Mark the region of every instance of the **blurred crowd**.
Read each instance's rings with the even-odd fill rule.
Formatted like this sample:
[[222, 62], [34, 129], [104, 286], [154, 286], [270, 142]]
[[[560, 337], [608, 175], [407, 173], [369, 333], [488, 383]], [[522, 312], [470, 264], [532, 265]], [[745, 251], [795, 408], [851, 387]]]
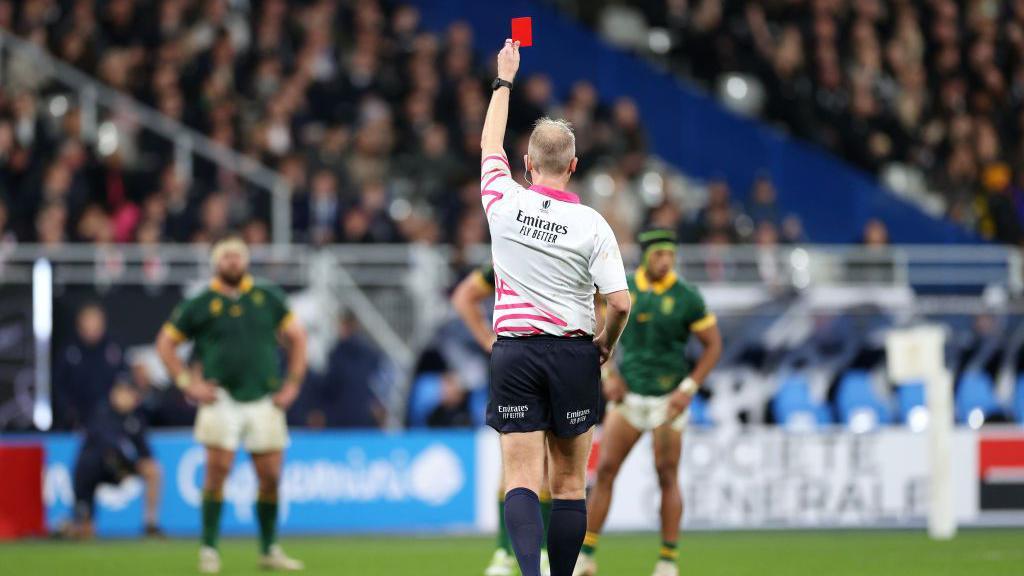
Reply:
[[[310, 243], [443, 242], [464, 246], [486, 241], [486, 227], [478, 202], [479, 135], [488, 101], [493, 65], [476, 57], [473, 32], [465, 23], [454, 23], [442, 34], [420, 31], [417, 8], [374, 0], [317, 0], [312, 2], [200, 0], [0, 0], [0, 26], [221, 144], [276, 169], [291, 186], [293, 241]], [[238, 229], [252, 245], [269, 241], [272, 208], [268, 191], [254, 188], [236, 174], [196, 156], [187, 175], [177, 168], [175, 143], [141, 128], [129, 114], [100, 107], [97, 116], [33, 60], [15, 53], [8, 60], [0, 93], [0, 237], [56, 245], [66, 242], [206, 242]], [[724, 180], [694, 185], [651, 158], [637, 106], [628, 98], [606, 103], [588, 82], [579, 82], [566, 94], [557, 94], [547, 76], [524, 76], [514, 92], [506, 146], [518, 175], [532, 122], [545, 114], [573, 121], [581, 160], [575, 187], [606, 215], [621, 239], [632, 239], [636, 231], [652, 223], [677, 227], [688, 242], [752, 242], [771, 237], [801, 241], [800, 220], [777, 212], [771, 178], [765, 174], [751, 190], [730, 191]], [[750, 198], [750, 207], [737, 202], [737, 197]]]
[[[472, 29], [458, 22], [439, 35], [420, 31], [417, 9], [373, 0], [312, 2], [199, 0], [0, 0], [0, 26], [208, 137], [278, 170], [291, 186], [294, 240], [313, 244], [416, 241], [468, 245], [486, 240], [486, 228], [478, 202], [479, 135], [488, 101], [491, 64], [476, 58]], [[269, 237], [271, 207], [267, 191], [254, 189], [232, 172], [195, 157], [190, 176], [175, 168], [175, 143], [140, 128], [130, 115], [101, 108], [97, 116], [32, 59], [15, 53], [6, 64], [0, 95], [0, 229], [4, 238], [58, 245], [65, 242], [206, 242], [231, 230], [241, 230], [252, 244], [264, 243]], [[582, 82], [560, 99], [545, 75], [522, 78], [511, 107], [507, 147], [513, 162], [520, 165], [531, 123], [543, 115], [564, 116], [573, 122], [579, 135], [580, 185], [599, 169], [609, 187], [607, 210], [632, 205], [616, 223], [627, 238], [650, 217], [649, 210], [663, 202], [642, 201], [637, 190], [641, 176], [651, 171], [645, 134], [632, 101], [602, 102], [592, 85]]]
[[[758, 78], [764, 93], [763, 116], [797, 136], [818, 143], [865, 170], [878, 174], [894, 164], [921, 169], [926, 189], [936, 193], [950, 219], [1003, 243], [1021, 244], [1024, 213], [1024, 85], [1024, 0], [641, 0], [627, 4], [641, 11], [649, 27], [667, 31], [671, 39], [659, 47], [672, 66], [713, 90], [727, 73], [742, 73]], [[624, 3], [599, 0], [569, 3], [585, 19], [596, 25], [606, 7]]]
[[[99, 419], [108, 419], [109, 398], [117, 386], [128, 387], [139, 395], [137, 411], [142, 421], [152, 427], [189, 427], [195, 419], [196, 406], [168, 381], [163, 368], [149, 346], [125, 347], [109, 329], [107, 312], [99, 301], [88, 301], [78, 307], [75, 313], [74, 331], [55, 351], [53, 365], [53, 400], [54, 428], [60, 430], [83, 430]], [[352, 314], [343, 314], [338, 320], [324, 366], [309, 372], [299, 397], [287, 414], [290, 424], [315, 428], [378, 428], [384, 426], [386, 418], [382, 398], [394, 378], [393, 368], [386, 356], [365, 334]]]

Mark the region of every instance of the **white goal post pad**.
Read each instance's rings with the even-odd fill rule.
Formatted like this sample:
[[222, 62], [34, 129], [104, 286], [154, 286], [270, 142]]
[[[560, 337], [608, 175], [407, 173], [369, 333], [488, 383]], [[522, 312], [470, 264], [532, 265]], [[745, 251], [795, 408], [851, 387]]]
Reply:
[[903, 329], [892, 329], [886, 337], [887, 367], [889, 379], [896, 384], [902, 384], [911, 381], [926, 381], [944, 372], [944, 350], [947, 331], [945, 326], [930, 324]]
[[952, 399], [953, 387], [952, 376], [945, 367], [944, 352], [947, 330], [943, 325], [927, 324], [905, 329], [893, 330], [888, 334], [886, 342], [888, 375], [891, 381], [896, 384], [923, 382], [925, 386], [926, 403], [928, 412], [927, 439], [929, 462], [929, 500], [928, 531], [931, 538], [939, 540], [947, 540], [955, 537], [957, 525], [954, 510], [954, 497], [951, 454], [952, 448], [953, 414]]

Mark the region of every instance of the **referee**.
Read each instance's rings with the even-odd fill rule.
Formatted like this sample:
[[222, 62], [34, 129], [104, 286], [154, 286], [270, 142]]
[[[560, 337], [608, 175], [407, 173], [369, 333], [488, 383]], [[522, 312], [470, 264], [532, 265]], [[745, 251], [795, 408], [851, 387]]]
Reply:
[[[527, 190], [513, 180], [503, 146], [511, 88], [520, 60], [519, 45], [508, 39], [497, 57], [497, 76], [482, 133], [481, 197], [490, 230], [495, 278], [494, 330], [498, 338], [492, 350], [488, 424], [500, 433], [505, 483], [505, 521], [522, 576], [539, 576], [543, 527], [539, 497], [543, 487], [545, 451], [549, 454], [549, 479], [553, 502], [547, 540], [552, 576], [571, 576], [586, 531], [585, 470], [601, 400], [600, 365], [608, 359], [628, 319], [630, 301], [624, 269], [616, 239], [605, 219], [565, 189], [577, 165], [574, 136], [568, 123], [544, 118], [536, 123], [524, 161], [533, 185]], [[595, 287], [607, 300], [605, 328], [596, 336]]]

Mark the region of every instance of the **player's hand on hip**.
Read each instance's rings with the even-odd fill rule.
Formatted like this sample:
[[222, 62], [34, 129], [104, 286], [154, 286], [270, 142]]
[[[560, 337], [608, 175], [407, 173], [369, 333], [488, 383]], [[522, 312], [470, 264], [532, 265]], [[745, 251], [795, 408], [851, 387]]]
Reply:
[[272, 397], [273, 404], [282, 410], [287, 411], [297, 398], [300, 390], [299, 384], [294, 383], [285, 383]]
[[606, 363], [611, 356], [613, 351], [612, 347], [609, 343], [605, 332], [602, 332], [601, 334], [595, 337], [593, 341], [599, 352], [600, 356], [600, 364], [602, 365]]
[[520, 61], [519, 42], [510, 39], [506, 39], [504, 46], [499, 52], [497, 58], [497, 74], [500, 79], [510, 82], [513, 81], [519, 68]]
[[693, 395], [684, 391], [678, 389], [670, 394], [667, 415], [668, 420], [671, 421], [681, 415], [688, 407], [692, 399]]
[[215, 382], [209, 382], [199, 379], [194, 379], [184, 391], [186, 396], [190, 399], [200, 404], [209, 404], [214, 403], [217, 399], [217, 386]]

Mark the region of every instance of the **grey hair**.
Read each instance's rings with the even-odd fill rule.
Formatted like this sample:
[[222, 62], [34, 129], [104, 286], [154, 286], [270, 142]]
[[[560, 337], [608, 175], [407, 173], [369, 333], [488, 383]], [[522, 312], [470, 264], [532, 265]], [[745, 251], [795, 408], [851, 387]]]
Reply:
[[536, 170], [546, 175], [556, 175], [566, 172], [575, 156], [575, 136], [573, 132], [571, 122], [544, 117], [536, 121], [529, 141], [528, 154]]

